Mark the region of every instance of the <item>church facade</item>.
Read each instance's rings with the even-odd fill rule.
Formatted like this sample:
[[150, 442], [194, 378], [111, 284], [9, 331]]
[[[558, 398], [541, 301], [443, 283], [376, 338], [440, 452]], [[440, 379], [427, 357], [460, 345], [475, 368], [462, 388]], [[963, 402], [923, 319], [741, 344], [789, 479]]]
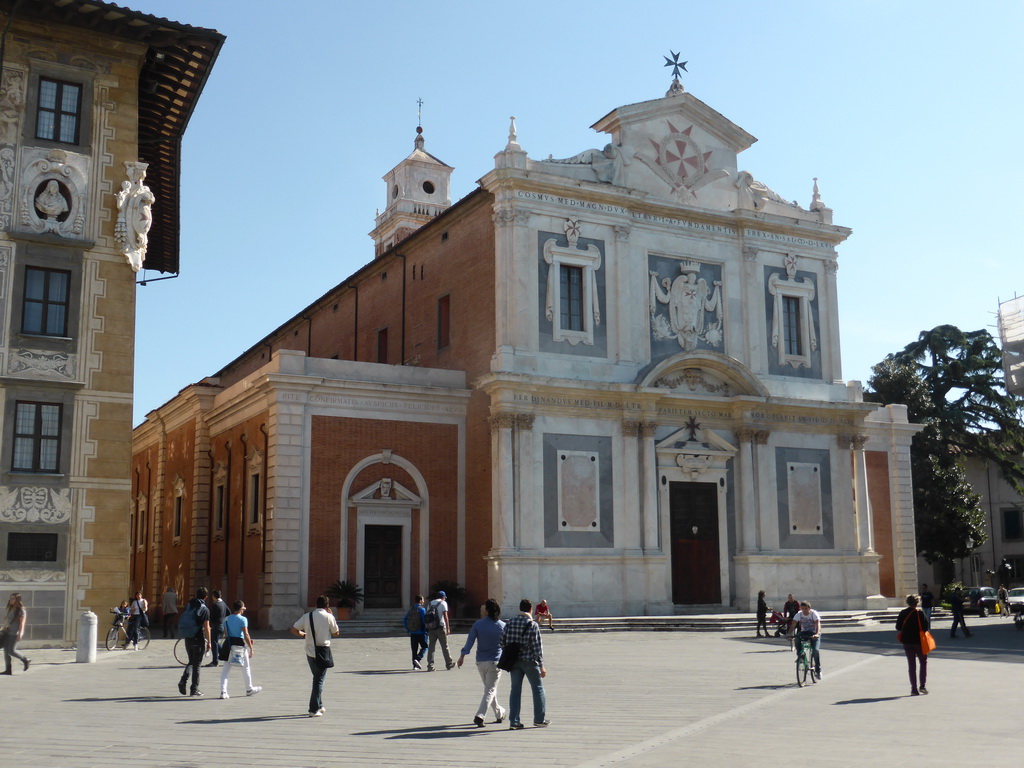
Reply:
[[464, 584], [472, 607], [490, 595], [510, 605], [523, 596], [548, 599], [562, 615], [639, 615], [753, 606], [761, 588], [774, 600], [793, 592], [829, 610], [884, 605], [917, 586], [909, 453], [913, 432], [902, 407], [864, 404], [858, 384], [842, 381], [837, 298], [838, 248], [852, 231], [835, 224], [816, 187], [808, 209], [786, 201], [739, 166], [737, 156], [756, 139], [684, 90], [676, 79], [665, 97], [618, 108], [593, 125], [608, 144], [564, 159], [533, 160], [519, 143], [516, 125], [476, 190], [452, 206], [448, 197], [451, 168], [427, 152], [418, 133], [413, 153], [386, 175], [388, 204], [373, 228], [376, 258], [213, 375], [151, 413], [135, 433], [133, 583], [149, 591], [209, 584], [260, 606], [260, 625], [283, 628], [329, 584], [343, 578], [364, 587], [367, 608], [400, 608], [440, 579]]

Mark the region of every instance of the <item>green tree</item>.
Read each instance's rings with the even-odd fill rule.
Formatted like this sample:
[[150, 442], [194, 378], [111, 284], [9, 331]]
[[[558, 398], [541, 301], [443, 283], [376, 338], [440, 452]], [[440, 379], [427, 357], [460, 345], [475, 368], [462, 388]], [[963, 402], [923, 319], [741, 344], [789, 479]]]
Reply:
[[881, 403], [906, 404], [910, 421], [925, 425], [912, 445], [913, 490], [919, 553], [929, 561], [950, 563], [969, 554], [968, 539], [976, 546], [988, 539], [980, 499], [967, 482], [963, 461], [970, 456], [995, 464], [1013, 487], [1024, 494], [1024, 428], [1021, 424], [1024, 400], [1005, 391], [1000, 349], [986, 330], [966, 332], [948, 324], [921, 333], [918, 339], [874, 366], [865, 399]]

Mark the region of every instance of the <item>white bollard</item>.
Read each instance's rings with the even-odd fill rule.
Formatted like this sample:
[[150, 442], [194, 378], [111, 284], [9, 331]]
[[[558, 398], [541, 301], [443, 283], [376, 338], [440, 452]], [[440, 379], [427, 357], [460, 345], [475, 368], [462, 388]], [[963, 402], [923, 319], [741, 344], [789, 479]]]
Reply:
[[97, 654], [97, 632], [98, 618], [95, 613], [89, 611], [81, 614], [77, 638], [77, 644], [76, 663], [95, 663]]

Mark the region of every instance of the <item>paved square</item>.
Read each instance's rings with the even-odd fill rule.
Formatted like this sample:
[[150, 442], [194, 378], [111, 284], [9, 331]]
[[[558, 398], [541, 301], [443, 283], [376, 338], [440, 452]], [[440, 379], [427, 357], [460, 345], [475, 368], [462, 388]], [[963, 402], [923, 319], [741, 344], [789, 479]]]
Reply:
[[[826, 633], [822, 648], [824, 681], [803, 689], [796, 688], [792, 656], [784, 640], [755, 640], [752, 633], [683, 633], [678, 632], [544, 633], [550, 728], [509, 731], [506, 724], [477, 728], [471, 723], [482, 688], [474, 666], [432, 673], [411, 671], [406, 638], [345, 637], [335, 643], [336, 668], [329, 673], [324, 696], [326, 717], [305, 717], [310, 678], [299, 639], [257, 635], [252, 677], [264, 692], [247, 699], [239, 672], [230, 677], [231, 700], [219, 700], [219, 670], [202, 669], [203, 699], [179, 696], [175, 685], [182, 669], [173, 661], [171, 641], [154, 640], [145, 652], [100, 652], [98, 664], [73, 664], [74, 651], [37, 650], [30, 671], [1, 679], [4, 764], [88, 768], [124, 761], [134, 766], [169, 768], [232, 766], [311, 768], [322, 766], [605, 766], [656, 767], [680, 765], [762, 766], [809, 749], [814, 766], [920, 765], [921, 756], [932, 755], [958, 765], [1019, 766], [1024, 745], [1019, 719], [1024, 634], [999, 617], [973, 621], [974, 639], [950, 640], [945, 626], [935, 632], [939, 647], [929, 662], [929, 696], [910, 698], [904, 658], [891, 625]], [[524, 696], [524, 723], [533, 720], [528, 688]], [[501, 705], [507, 706], [508, 679], [499, 683]], [[456, 653], [465, 636], [452, 636]]]

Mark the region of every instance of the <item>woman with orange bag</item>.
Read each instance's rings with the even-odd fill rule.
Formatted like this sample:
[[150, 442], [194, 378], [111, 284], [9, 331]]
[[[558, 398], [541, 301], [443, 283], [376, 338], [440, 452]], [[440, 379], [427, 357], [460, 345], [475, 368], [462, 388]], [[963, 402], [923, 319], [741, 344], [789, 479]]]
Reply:
[[919, 608], [920, 599], [918, 595], [913, 594], [906, 597], [907, 608], [900, 612], [896, 621], [897, 637], [903, 645], [907, 660], [912, 696], [927, 695], [926, 681], [927, 677], [927, 654], [934, 646], [934, 642], [928, 632], [929, 620]]

